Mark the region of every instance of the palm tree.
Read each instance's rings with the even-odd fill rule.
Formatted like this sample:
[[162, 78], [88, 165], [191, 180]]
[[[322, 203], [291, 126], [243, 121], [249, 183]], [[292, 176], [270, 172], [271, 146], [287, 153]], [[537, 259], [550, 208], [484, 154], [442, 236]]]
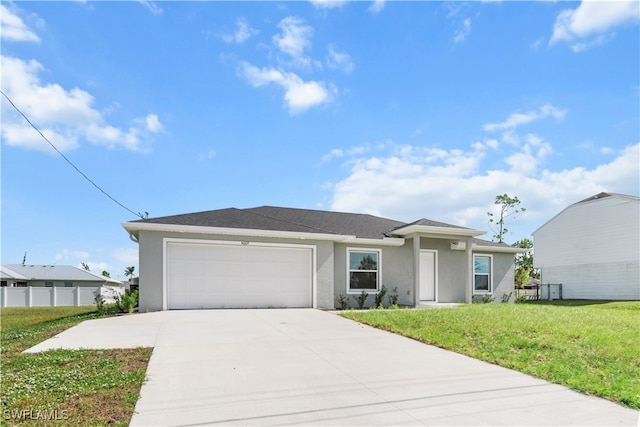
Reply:
[[124, 271], [125, 276], [129, 278], [129, 280], [132, 280], [134, 277], [135, 266], [130, 266], [125, 268], [125, 273]]

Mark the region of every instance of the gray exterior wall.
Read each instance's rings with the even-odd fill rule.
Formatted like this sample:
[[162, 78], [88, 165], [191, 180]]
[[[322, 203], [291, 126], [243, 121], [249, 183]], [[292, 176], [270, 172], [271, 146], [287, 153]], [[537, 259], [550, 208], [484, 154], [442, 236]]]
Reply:
[[[106, 282], [98, 281], [78, 281], [68, 280], [72, 283], [72, 287], [98, 287], [103, 285], [107, 285], [116, 286], [116, 284], [111, 284]], [[39, 287], [45, 287], [47, 282], [53, 282], [53, 286], [60, 287], [65, 287], [65, 281], [55, 281], [33, 280], [28, 280], [28, 286]]]
[[467, 282], [466, 263], [466, 255], [465, 251], [452, 251], [451, 248], [450, 240], [427, 238], [422, 237], [420, 243], [420, 249], [430, 249], [438, 251], [438, 255], [437, 302], [446, 303], [461, 303], [465, 302], [465, 287]]
[[[377, 247], [370, 245], [334, 244], [334, 251], [335, 268], [334, 273], [334, 307], [339, 308], [336, 298], [342, 293], [349, 298], [350, 307], [358, 307], [356, 299], [359, 293], [347, 294], [347, 248], [381, 249], [380, 267], [381, 271], [381, 285], [385, 285], [388, 291], [383, 301], [384, 305], [388, 306], [388, 296], [396, 286], [398, 290], [398, 305], [413, 305], [413, 293], [414, 281], [412, 247], [412, 242], [409, 238], [402, 247], [387, 246]], [[371, 293], [366, 302], [365, 307], [373, 307], [375, 294]]]
[[[494, 302], [501, 302], [502, 296], [511, 294], [509, 300], [510, 302], [514, 301], [514, 254], [497, 253], [493, 253], [493, 294]], [[484, 254], [481, 252], [473, 252], [476, 254]], [[484, 252], [487, 254], [492, 254], [489, 252]]]
[[[163, 238], [170, 238], [229, 241], [244, 241], [308, 245], [315, 245], [315, 277], [316, 281], [315, 294], [316, 307], [322, 309], [331, 309], [339, 307], [336, 298], [341, 293], [348, 296], [351, 307], [357, 307], [356, 294], [347, 294], [347, 248], [375, 248], [375, 245], [358, 245], [316, 240], [282, 239], [183, 233], [172, 233], [148, 231], [139, 231], [139, 280], [140, 312], [163, 310]], [[435, 239], [422, 237], [420, 243], [420, 249], [437, 250], [438, 273], [437, 288], [437, 302], [446, 303], [461, 303], [465, 301], [465, 287], [467, 283], [466, 260], [466, 251], [452, 251], [449, 239]], [[397, 286], [400, 305], [415, 306], [415, 289], [413, 250], [413, 239], [406, 239], [405, 244], [399, 247], [389, 246], [378, 247], [381, 251], [381, 283], [387, 287], [388, 293], [383, 303], [388, 306], [388, 296]], [[493, 297], [499, 302], [503, 294], [513, 293], [513, 254], [493, 253]], [[374, 303], [374, 297], [372, 293], [367, 300], [366, 307], [371, 307]], [[473, 251], [477, 254], [489, 252]]]
[[163, 238], [172, 238], [207, 240], [246, 241], [306, 245], [312, 245], [316, 247], [315, 253], [316, 293], [316, 308], [332, 309], [334, 305], [333, 279], [334, 275], [333, 266], [333, 242], [295, 239], [275, 239], [271, 238], [182, 233], [173, 233], [146, 231], [139, 231], [139, 312], [163, 310], [163, 276], [164, 272], [163, 259]]

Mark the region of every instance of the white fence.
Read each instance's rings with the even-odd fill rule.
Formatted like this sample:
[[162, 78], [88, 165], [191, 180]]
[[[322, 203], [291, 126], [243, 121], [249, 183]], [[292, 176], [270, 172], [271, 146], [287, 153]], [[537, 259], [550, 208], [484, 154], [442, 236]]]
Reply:
[[96, 287], [2, 287], [0, 293], [0, 307], [31, 307], [64, 306], [72, 306], [95, 305], [95, 295], [102, 294], [106, 303], [115, 302], [115, 296], [124, 294], [124, 288], [108, 286]]

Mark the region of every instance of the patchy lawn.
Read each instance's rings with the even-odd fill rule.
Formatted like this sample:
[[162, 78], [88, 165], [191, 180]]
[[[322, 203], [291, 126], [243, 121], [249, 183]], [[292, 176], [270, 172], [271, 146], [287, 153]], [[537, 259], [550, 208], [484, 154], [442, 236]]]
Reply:
[[636, 409], [640, 409], [640, 320], [640, 302], [601, 302], [556, 301], [551, 303], [505, 304], [476, 304], [444, 309], [415, 309], [348, 311], [341, 314], [345, 317], [406, 336], [420, 341], [538, 377], [555, 383], [564, 385], [581, 392], [606, 398]]
[[146, 348], [110, 350], [53, 350], [37, 354], [21, 354], [22, 351], [85, 320], [99, 317], [93, 307], [49, 307], [45, 308], [3, 308], [0, 312], [0, 319], [2, 323], [1, 358], [2, 387], [1, 396], [3, 414], [2, 423], [13, 425], [62, 425], [66, 426], [107, 425], [124, 426], [128, 425], [145, 378], [147, 365], [152, 349]]

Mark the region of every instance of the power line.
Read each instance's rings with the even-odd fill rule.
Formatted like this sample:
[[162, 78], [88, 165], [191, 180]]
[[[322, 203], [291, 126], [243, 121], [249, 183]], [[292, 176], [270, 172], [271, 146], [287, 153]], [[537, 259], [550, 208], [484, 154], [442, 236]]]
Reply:
[[36, 130], [39, 134], [56, 152], [86, 180], [107, 197], [124, 209], [136, 216], [140, 217], [142, 219], [146, 219], [149, 213], [145, 212], [145, 215], [133, 211], [113, 197], [104, 190], [92, 180], [64, 155], [31, 121], [13, 102], [1, 89], [0, 92], [17, 112], [23, 117], [32, 128]]

